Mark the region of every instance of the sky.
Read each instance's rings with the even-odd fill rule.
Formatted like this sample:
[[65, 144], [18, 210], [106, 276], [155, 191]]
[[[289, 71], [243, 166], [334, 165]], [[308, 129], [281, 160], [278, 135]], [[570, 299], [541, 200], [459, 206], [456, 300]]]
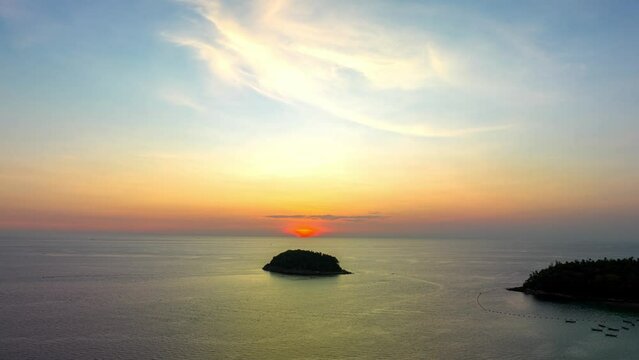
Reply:
[[639, 3], [632, 1], [335, 1], [285, 0], [237, 1], [171, 0], [101, 1], [0, 0], [0, 232], [31, 231], [78, 231], [250, 235], [292, 234], [300, 227], [311, 227], [323, 236], [362, 236], [507, 238], [531, 240], [547, 238], [639, 240], [639, 21]]

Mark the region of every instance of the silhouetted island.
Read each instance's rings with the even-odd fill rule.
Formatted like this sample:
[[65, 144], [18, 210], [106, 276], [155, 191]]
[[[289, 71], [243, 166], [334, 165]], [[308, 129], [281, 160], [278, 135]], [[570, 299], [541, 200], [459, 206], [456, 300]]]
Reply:
[[277, 273], [297, 275], [326, 276], [329, 275], [352, 274], [341, 268], [337, 259], [333, 256], [313, 251], [297, 249], [298, 250], [288, 250], [277, 255], [267, 264], [263, 268], [263, 270]]
[[533, 272], [521, 287], [509, 288], [508, 290], [524, 292], [524, 293], [552, 299], [597, 301], [612, 302], [639, 303], [639, 260], [632, 258], [625, 259], [579, 260], [568, 262], [557, 262], [542, 270]]

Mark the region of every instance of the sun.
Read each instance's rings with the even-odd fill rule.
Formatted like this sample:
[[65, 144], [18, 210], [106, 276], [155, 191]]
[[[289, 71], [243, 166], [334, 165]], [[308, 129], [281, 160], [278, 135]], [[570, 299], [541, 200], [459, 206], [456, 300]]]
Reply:
[[298, 227], [293, 230], [294, 233], [299, 237], [305, 238], [312, 237], [316, 235], [317, 235], [317, 230], [309, 227]]
[[288, 225], [282, 228], [282, 232], [291, 235], [295, 236], [299, 238], [309, 238], [313, 237], [322, 236], [329, 231], [323, 224], [319, 224], [313, 223], [314, 224], [304, 223], [289, 223]]

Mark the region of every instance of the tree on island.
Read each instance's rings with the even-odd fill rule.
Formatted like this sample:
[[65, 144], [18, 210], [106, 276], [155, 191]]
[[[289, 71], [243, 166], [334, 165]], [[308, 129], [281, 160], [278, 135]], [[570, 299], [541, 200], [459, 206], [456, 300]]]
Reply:
[[532, 272], [522, 287], [510, 289], [536, 295], [551, 295], [594, 300], [605, 300], [639, 302], [639, 260], [632, 257], [627, 259], [578, 260], [567, 262], [557, 262], [544, 269]]
[[333, 256], [319, 252], [298, 249], [296, 250], [288, 250], [277, 255], [267, 264], [263, 268], [263, 270], [287, 274], [306, 275], [328, 275], [349, 274], [351, 273], [341, 268], [337, 259]]

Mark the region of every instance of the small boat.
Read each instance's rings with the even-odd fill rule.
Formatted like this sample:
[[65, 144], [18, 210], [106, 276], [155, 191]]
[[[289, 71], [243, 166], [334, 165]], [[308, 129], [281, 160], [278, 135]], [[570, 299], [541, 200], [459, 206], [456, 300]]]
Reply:
[[607, 329], [611, 331], [617, 331], [618, 333], [619, 329], [620, 328], [614, 328], [608, 327]]
[[622, 320], [622, 322], [630, 324], [632, 324], [632, 322], [628, 320]]
[[619, 335], [606, 333], [605, 336], [610, 337], [616, 337]]
[[626, 330], [630, 330], [629, 329], [628, 327], [622, 327], [622, 329]]
[[606, 326], [607, 325], [599, 324], [597, 325], [600, 327], [605, 328]]
[[566, 319], [565, 322], [568, 323], [576, 323], [576, 320], [574, 320]]
[[592, 331], [603, 332], [603, 329], [599, 328], [592, 327], [594, 328], [591, 328]]

